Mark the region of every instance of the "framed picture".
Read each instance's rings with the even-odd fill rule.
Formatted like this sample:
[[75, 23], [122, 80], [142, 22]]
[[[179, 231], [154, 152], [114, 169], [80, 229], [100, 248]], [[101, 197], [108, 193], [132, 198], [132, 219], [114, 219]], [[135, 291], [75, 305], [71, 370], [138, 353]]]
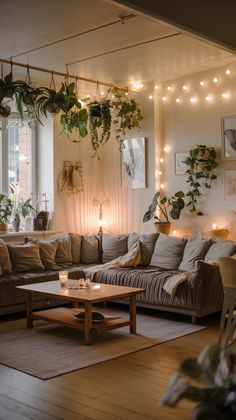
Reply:
[[184, 175], [186, 170], [187, 170], [187, 165], [184, 163], [186, 159], [189, 155], [189, 153], [187, 152], [178, 152], [176, 153], [175, 154], [175, 174], [178, 175]]
[[146, 188], [146, 138], [130, 138], [123, 141], [124, 148], [122, 151], [121, 176], [122, 176], [122, 187], [128, 187], [134, 189], [142, 188]]
[[236, 116], [227, 116], [221, 118], [222, 143], [222, 160], [236, 160]]
[[236, 170], [225, 170], [225, 199], [228, 200], [236, 200]]

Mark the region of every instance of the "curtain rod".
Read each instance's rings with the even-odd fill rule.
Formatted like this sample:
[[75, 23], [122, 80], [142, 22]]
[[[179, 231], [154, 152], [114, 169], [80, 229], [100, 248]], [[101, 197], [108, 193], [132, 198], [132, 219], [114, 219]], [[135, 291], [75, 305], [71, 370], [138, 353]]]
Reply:
[[8, 64], [12, 66], [16, 66], [25, 68], [41, 72], [49, 73], [50, 74], [57, 75], [62, 77], [75, 79], [76, 81], [79, 80], [91, 83], [94, 83], [98, 85], [102, 85], [130, 91], [137, 92], [137, 91], [128, 87], [121, 86], [106, 82], [93, 79], [87, 78], [80, 76], [74, 75], [67, 73], [51, 70], [27, 64], [25, 64], [17, 62], [10, 60], [0, 58], [0, 63], [7, 64]]

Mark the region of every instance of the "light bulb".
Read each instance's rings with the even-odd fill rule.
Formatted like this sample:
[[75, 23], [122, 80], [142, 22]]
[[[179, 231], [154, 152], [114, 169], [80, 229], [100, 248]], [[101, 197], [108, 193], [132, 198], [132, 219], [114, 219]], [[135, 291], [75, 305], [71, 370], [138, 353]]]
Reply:
[[158, 85], [155, 85], [154, 88], [155, 89], [157, 90], [159, 87]]
[[162, 173], [161, 170], [160, 172], [159, 170], [158, 175], [160, 175], [161, 177]]
[[164, 184], [161, 184], [160, 187], [162, 190], [164, 188]]
[[172, 89], [171, 86], [168, 86], [167, 89], [169, 91], [173, 90]]
[[176, 98], [176, 103], [180, 103], [180, 98]]
[[223, 98], [226, 99], [230, 97], [230, 96], [229, 92], [223, 92], [222, 95]]
[[230, 75], [231, 73], [230, 69], [226, 69], [225, 73], [226, 75]]
[[205, 84], [205, 83], [202, 79], [199, 84], [201, 85], [199, 86], [204, 86]]
[[212, 99], [212, 95], [207, 95], [205, 98], [205, 99], [207, 102], [211, 102], [213, 98]]
[[152, 100], [153, 98], [153, 96], [151, 95], [149, 95], [149, 99]]
[[218, 77], [215, 76], [213, 79], [213, 83], [218, 83], [219, 80]]
[[185, 85], [183, 85], [182, 88], [185, 92], [187, 90], [187, 86]]
[[175, 230], [173, 230], [173, 235], [176, 236], [177, 235], [177, 231]]
[[163, 149], [164, 152], [167, 153], [170, 151], [170, 146], [168, 145], [166, 145]]
[[198, 97], [194, 96], [190, 98], [190, 102], [192, 103], [196, 103], [197, 102], [197, 98]]
[[162, 98], [162, 101], [166, 101], [167, 99], [164, 95]]
[[164, 161], [164, 159], [162, 158], [160, 158], [160, 163], [163, 163]]

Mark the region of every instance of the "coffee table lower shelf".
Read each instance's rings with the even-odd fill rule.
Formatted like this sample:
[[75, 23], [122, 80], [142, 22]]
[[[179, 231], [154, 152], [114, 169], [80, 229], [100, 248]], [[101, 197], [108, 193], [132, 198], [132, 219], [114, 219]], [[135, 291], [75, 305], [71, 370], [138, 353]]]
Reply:
[[[84, 332], [85, 327], [84, 322], [79, 321], [74, 315], [79, 310], [75, 311], [74, 309], [63, 308], [57, 308], [34, 312], [32, 314], [32, 319], [39, 319], [51, 322], [55, 322]], [[92, 322], [92, 332], [100, 332], [110, 330], [127, 326], [131, 325], [131, 320], [120, 317], [113, 319], [106, 318], [100, 322]]]

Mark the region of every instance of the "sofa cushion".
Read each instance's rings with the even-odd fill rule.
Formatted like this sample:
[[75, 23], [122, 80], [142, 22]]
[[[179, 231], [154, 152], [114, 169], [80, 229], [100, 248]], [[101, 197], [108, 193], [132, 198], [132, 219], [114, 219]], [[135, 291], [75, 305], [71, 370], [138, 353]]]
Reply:
[[56, 239], [51, 239], [53, 240], [40, 240], [39, 243], [39, 251], [41, 260], [43, 265], [46, 270], [52, 269], [53, 270], [57, 269], [57, 265], [55, 261], [56, 252], [58, 247], [58, 243]]
[[218, 240], [220, 241], [215, 241], [210, 247], [207, 252], [204, 259], [206, 261], [213, 261], [217, 260], [221, 256], [229, 256], [233, 255], [236, 251], [236, 242], [232, 241], [222, 240]]
[[12, 265], [13, 271], [16, 272], [40, 271], [44, 270], [40, 257], [39, 250], [39, 244], [36, 240], [23, 245], [15, 245], [9, 244], [7, 245]]
[[128, 235], [124, 234], [118, 235], [104, 234], [102, 237], [102, 263], [106, 263], [126, 254], [128, 250], [128, 245], [127, 243], [128, 239]]
[[1, 238], [0, 240], [0, 263], [1, 271], [2, 271], [0, 275], [5, 274], [10, 274], [12, 271], [12, 266], [11, 261], [9, 255], [8, 249], [6, 244]]
[[178, 237], [168, 236], [164, 234], [160, 233], [155, 245], [154, 252], [150, 261], [150, 265], [159, 267], [171, 270], [177, 270], [180, 263], [183, 257], [183, 254], [187, 239]]
[[133, 245], [139, 241], [140, 242], [141, 250], [141, 264], [143, 265], [147, 265], [150, 263], [154, 249], [155, 245], [157, 239], [159, 234], [158, 233], [142, 234], [135, 233], [131, 233], [128, 237], [128, 250], [130, 250], [133, 246]]
[[203, 260], [208, 250], [212, 243], [212, 241], [211, 240], [207, 240], [195, 239], [191, 238], [189, 239], [188, 239], [187, 243], [184, 249], [183, 258], [180, 265], [179, 266], [179, 270], [184, 271], [189, 271], [193, 269], [194, 269], [196, 260]]
[[56, 239], [58, 244], [55, 257], [55, 260], [58, 265], [63, 265], [72, 264], [72, 260], [71, 241], [71, 236], [68, 234], [66, 234]]
[[101, 263], [100, 250], [99, 235], [83, 235], [81, 243], [81, 262], [85, 264], [97, 263]]
[[141, 246], [139, 240], [137, 243], [133, 245], [133, 246], [124, 256], [120, 257], [119, 262], [119, 266], [124, 268], [125, 267], [135, 267], [141, 263]]
[[72, 260], [73, 264], [77, 264], [80, 263], [81, 259], [81, 245], [82, 237], [80, 234], [76, 233], [70, 233], [71, 241], [71, 246]]

